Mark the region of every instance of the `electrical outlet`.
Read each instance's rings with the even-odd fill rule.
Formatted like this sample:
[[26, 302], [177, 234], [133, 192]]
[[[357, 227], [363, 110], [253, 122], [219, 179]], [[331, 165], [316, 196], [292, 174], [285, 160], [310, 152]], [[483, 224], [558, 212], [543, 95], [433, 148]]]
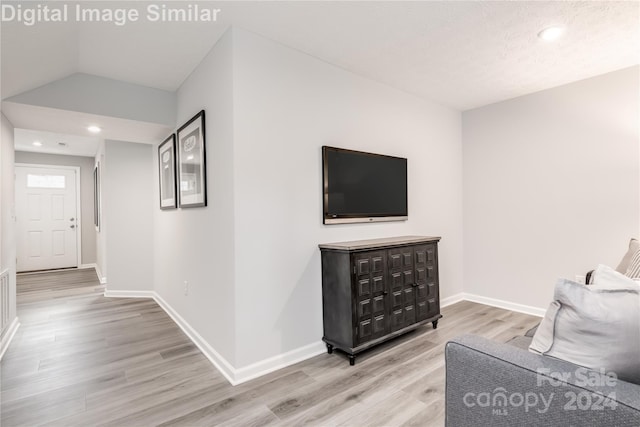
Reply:
[[188, 296], [189, 289], [189, 285], [188, 281], [184, 281], [184, 295], [187, 296]]

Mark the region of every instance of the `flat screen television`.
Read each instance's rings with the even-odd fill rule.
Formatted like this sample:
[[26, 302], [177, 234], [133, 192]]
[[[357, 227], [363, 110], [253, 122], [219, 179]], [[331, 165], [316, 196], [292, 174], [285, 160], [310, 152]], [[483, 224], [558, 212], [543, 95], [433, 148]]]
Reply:
[[403, 158], [324, 146], [322, 150], [323, 164], [323, 224], [406, 220], [408, 216], [407, 189], [407, 159]]

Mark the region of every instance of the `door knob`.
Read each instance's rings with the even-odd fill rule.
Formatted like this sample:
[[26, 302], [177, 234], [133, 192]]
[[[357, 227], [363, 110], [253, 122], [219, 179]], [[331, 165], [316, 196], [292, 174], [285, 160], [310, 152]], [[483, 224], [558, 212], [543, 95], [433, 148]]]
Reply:
[[75, 227], [76, 226], [72, 224], [71, 226], [70, 224], [70, 228], [74, 229]]
[[70, 221], [74, 221], [76, 219], [74, 218], [70, 218]]

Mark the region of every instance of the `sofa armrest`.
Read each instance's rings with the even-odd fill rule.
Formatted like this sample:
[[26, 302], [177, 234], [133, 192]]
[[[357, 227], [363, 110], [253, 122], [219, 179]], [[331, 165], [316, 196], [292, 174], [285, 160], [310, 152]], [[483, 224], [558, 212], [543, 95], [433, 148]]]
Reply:
[[445, 349], [446, 369], [446, 425], [452, 427], [479, 426], [485, 425], [498, 426], [559, 426], [580, 425], [603, 426], [640, 426], [640, 386], [615, 379], [561, 360], [532, 353], [506, 344], [498, 343], [476, 336], [466, 335], [448, 342]]

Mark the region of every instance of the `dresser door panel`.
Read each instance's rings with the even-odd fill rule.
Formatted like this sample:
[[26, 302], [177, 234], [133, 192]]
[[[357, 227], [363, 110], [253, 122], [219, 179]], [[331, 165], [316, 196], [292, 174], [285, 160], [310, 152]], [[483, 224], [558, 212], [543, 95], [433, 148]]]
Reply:
[[353, 257], [355, 276], [356, 292], [356, 346], [386, 335], [387, 319], [384, 295], [385, 289], [385, 255], [384, 251], [358, 253]]
[[429, 273], [428, 269], [430, 268], [428, 264], [430, 245], [421, 245], [414, 247], [414, 264], [416, 283], [416, 290], [415, 297], [417, 309], [416, 312], [416, 321], [424, 320], [428, 318], [428, 314], [429, 306], [427, 302], [428, 296], [428, 285], [427, 287]]
[[426, 271], [425, 290], [423, 293], [427, 304], [425, 318], [432, 317], [440, 313], [439, 301], [438, 282], [439, 282], [438, 275], [438, 260], [437, 247], [435, 244], [426, 245]]
[[414, 279], [413, 257], [414, 257], [412, 246], [402, 248], [388, 250], [389, 270], [389, 279], [391, 296], [390, 301], [390, 328], [392, 332], [398, 330], [415, 323], [415, 299], [413, 287]]

